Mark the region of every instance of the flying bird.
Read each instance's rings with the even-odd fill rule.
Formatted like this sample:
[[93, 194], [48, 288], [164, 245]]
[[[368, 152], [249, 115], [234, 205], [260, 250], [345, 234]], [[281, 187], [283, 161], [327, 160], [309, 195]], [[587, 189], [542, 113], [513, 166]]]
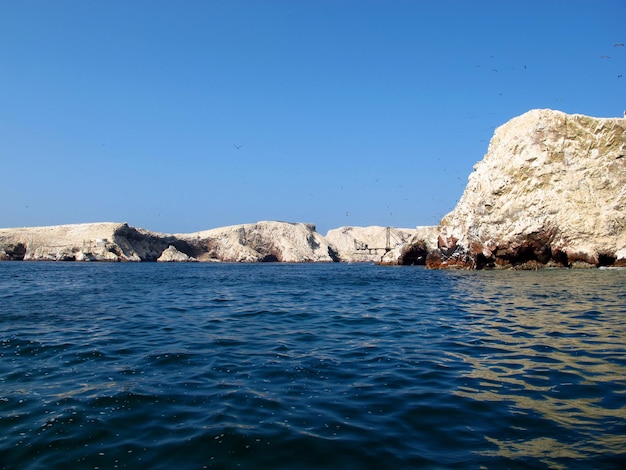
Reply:
[[600, 56], [601, 59], [610, 59], [610, 56], [602, 55], [604, 56]]
[[615, 46], [613, 47], [624, 47], [624, 43], [617, 43], [613, 45]]
[[238, 150], [243, 147], [243, 145], [239, 145], [233, 144], [234, 147]]

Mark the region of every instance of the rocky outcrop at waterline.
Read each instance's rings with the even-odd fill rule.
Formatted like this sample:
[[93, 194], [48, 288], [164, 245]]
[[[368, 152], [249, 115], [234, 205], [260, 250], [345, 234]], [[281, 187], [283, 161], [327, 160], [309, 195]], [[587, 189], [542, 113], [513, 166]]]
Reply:
[[341, 261], [350, 262], [374, 262], [387, 265], [424, 265], [428, 252], [436, 247], [436, 227], [418, 227], [414, 229], [376, 226], [364, 227], [345, 226], [328, 231], [325, 238], [336, 250]]
[[167, 249], [165, 249], [156, 261], [159, 262], [195, 262], [198, 260], [193, 257], [181, 252], [174, 246], [170, 245]]
[[251, 224], [244, 224], [225, 227], [189, 234], [177, 234], [176, 238], [189, 244], [194, 249], [193, 254], [198, 261], [259, 262], [331, 262], [339, 260], [336, 250], [317, 232], [313, 224], [268, 221]]
[[424, 264], [429, 250], [435, 247], [436, 239], [435, 227], [419, 227], [415, 229], [398, 229], [390, 227], [343, 227], [329, 231], [326, 237], [320, 235], [313, 224], [266, 221], [252, 224], [235, 225], [187, 234], [164, 234], [130, 226], [125, 223], [97, 223], [9, 229], [0, 229], [0, 260], [63, 261], [98, 261], [219, 262], [373, 262], [390, 265], [407, 264]]
[[156, 261], [170, 245], [182, 252], [192, 252], [193, 248], [185, 241], [170, 235], [153, 232], [139, 228], [132, 227], [125, 223], [88, 223], [41, 227], [35, 227], [0, 229], [0, 260], [53, 261]]
[[439, 226], [437, 249], [429, 253], [426, 265], [431, 268], [479, 268], [499, 267], [532, 268], [548, 266], [626, 266], [626, 120], [619, 118], [596, 118], [580, 115], [571, 115], [551, 110], [533, 110], [510, 121], [497, 129], [484, 159], [475, 166], [462, 197], [453, 211], [444, 217]]
[[0, 229], [0, 260], [65, 261], [148, 261], [171, 262], [205, 261], [256, 262], [270, 261], [285, 262], [331, 262], [339, 260], [336, 250], [315, 230], [315, 226], [310, 224], [279, 222], [260, 222], [255, 224], [244, 224], [188, 234], [163, 234], [129, 226], [125, 223], [108, 223], [78, 224], [43, 227]]

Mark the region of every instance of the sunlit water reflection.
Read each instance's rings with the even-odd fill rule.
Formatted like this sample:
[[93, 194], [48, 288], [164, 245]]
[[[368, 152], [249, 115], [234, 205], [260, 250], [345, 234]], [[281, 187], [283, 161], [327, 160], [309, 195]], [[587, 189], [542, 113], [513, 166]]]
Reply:
[[[472, 353], [458, 354], [459, 358], [471, 364], [471, 370], [464, 375], [465, 383], [457, 389], [456, 394], [503, 408], [497, 432], [487, 433], [485, 438], [498, 448], [480, 451], [482, 455], [497, 455], [512, 459], [535, 456], [548, 465], [565, 468], [572, 462], [591, 459], [605, 454], [624, 455], [626, 444], [626, 296], [623, 289], [624, 273], [596, 271], [583, 272], [555, 270], [536, 272], [492, 272], [462, 277], [455, 298], [463, 310], [469, 314], [464, 320], [469, 338], [464, 344]], [[617, 456], [615, 465], [626, 463]]]

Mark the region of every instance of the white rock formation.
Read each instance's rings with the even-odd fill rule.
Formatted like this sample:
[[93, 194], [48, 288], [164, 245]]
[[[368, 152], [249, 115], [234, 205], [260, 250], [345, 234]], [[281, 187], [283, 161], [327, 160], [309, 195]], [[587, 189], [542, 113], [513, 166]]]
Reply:
[[116, 230], [124, 224], [112, 223], [94, 223], [92, 224], [79, 224], [43, 227], [35, 227], [0, 229], [0, 259], [49, 260], [93, 260], [116, 261], [120, 258], [113, 248], [112, 241]]
[[159, 262], [193, 262], [197, 261], [195, 258], [181, 252], [172, 245], [169, 245], [167, 249], [163, 251], [161, 255], [156, 261]]
[[230, 226], [189, 234], [176, 234], [177, 238], [186, 242], [191, 245], [200, 253], [197, 257], [199, 261], [206, 261], [217, 260], [235, 262], [254, 262], [267, 261], [290, 262], [330, 262], [338, 260], [334, 248], [315, 230], [315, 226], [311, 224], [266, 221], [256, 223]]
[[311, 224], [276, 222], [260, 222], [256, 224], [247, 224], [221, 228], [188, 234], [173, 235], [158, 233], [118, 223], [81, 224], [41, 227], [0, 229], [0, 260], [12, 260], [138, 261], [226, 261], [249, 262], [270, 261], [293, 262], [332, 262], [338, 259], [332, 246], [319, 234]]
[[[354, 254], [355, 238], [336, 239], [349, 247], [343, 249], [344, 256], [340, 258], [337, 247], [315, 231], [315, 226], [310, 224], [281, 222], [259, 222], [255, 224], [244, 224], [187, 234], [173, 235], [153, 232], [123, 223], [107, 223], [77, 224], [43, 227], [16, 228], [0, 229], [0, 260], [49, 260], [102, 261], [213, 261], [246, 262], [274, 261], [285, 262], [330, 262], [342, 260], [365, 261], [379, 261], [386, 250], [375, 247], [385, 247], [385, 227], [363, 228], [346, 228], [336, 231], [340, 233], [346, 230], [356, 235], [357, 242], [372, 247]], [[407, 241], [418, 232], [413, 229], [391, 229], [391, 241], [394, 245]], [[400, 253], [397, 248], [392, 253]]]
[[[176, 242], [173, 237], [131, 227], [124, 223], [86, 223], [53, 226], [0, 229], [0, 259], [68, 261], [135, 261], [156, 260], [169, 245]], [[178, 243], [183, 247], [188, 247], [183, 243]]]
[[599, 265], [626, 263], [626, 120], [621, 118], [596, 118], [543, 109], [531, 111], [511, 120], [497, 129], [483, 160], [476, 164], [463, 194], [455, 209], [443, 219], [440, 225], [439, 250], [429, 257], [429, 267], [459, 266], [464, 267], [505, 266], [528, 263], [539, 265], [551, 264], [567, 266], [577, 262]]
[[418, 227], [414, 229], [375, 226], [359, 227], [347, 226], [329, 230], [326, 235], [326, 240], [335, 247], [341, 261], [354, 262], [379, 262], [385, 264], [417, 264], [424, 264], [425, 259], [425, 253], [416, 257], [422, 256], [424, 260], [414, 260], [408, 261], [410, 250], [419, 241], [423, 241], [432, 248], [436, 247], [436, 227]]
[[425, 265], [428, 253], [437, 248], [438, 231], [438, 227], [434, 226], [418, 226], [411, 237], [403, 243], [398, 245], [382, 257], [381, 264], [390, 265]]

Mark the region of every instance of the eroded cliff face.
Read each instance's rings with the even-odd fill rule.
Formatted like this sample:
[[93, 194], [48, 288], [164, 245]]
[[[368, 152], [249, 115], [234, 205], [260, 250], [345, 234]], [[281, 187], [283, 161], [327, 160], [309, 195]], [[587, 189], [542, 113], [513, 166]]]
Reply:
[[484, 159], [475, 166], [464, 192], [455, 209], [442, 220], [439, 227], [438, 247], [428, 255], [427, 265], [432, 268], [451, 267], [463, 268], [626, 265], [626, 120], [621, 118], [596, 118], [580, 115], [571, 115], [551, 110], [533, 110], [508, 122], [496, 130]]
[[182, 251], [192, 251], [191, 247], [185, 242], [170, 236], [132, 227], [125, 223], [85, 223], [43, 227], [0, 229], [0, 260], [53, 261], [155, 261], [170, 244]]
[[93, 224], [79, 224], [43, 227], [0, 229], [0, 260], [42, 260], [63, 261], [86, 260], [116, 261], [120, 258], [121, 252], [112, 242], [115, 232], [124, 224], [114, 223], [97, 223]]
[[196, 258], [200, 261], [261, 262], [328, 262], [339, 261], [335, 249], [316, 231], [315, 226], [311, 224], [280, 222], [269, 221], [225, 227], [189, 234], [177, 234], [177, 238], [185, 241], [195, 248]]
[[125, 223], [109, 223], [81, 224], [41, 227], [0, 229], [0, 260], [98, 261], [216, 261], [249, 262], [274, 261], [285, 262], [330, 262], [338, 260], [335, 249], [310, 224], [279, 222], [260, 222], [256, 224], [247, 224], [220, 228], [196, 233], [171, 235], [153, 232], [144, 229], [132, 227]]
[[436, 247], [436, 227], [418, 227], [414, 229], [376, 226], [362, 227], [346, 226], [328, 231], [325, 238], [331, 245], [335, 247], [341, 261], [350, 262], [374, 262], [387, 265], [424, 265], [427, 253]]
[[326, 235], [326, 240], [335, 247], [341, 261], [350, 262], [381, 262], [384, 256], [393, 251], [396, 255], [398, 252], [397, 248], [408, 240], [415, 234], [415, 230], [389, 227], [375, 226], [363, 227], [346, 226], [329, 230]]

